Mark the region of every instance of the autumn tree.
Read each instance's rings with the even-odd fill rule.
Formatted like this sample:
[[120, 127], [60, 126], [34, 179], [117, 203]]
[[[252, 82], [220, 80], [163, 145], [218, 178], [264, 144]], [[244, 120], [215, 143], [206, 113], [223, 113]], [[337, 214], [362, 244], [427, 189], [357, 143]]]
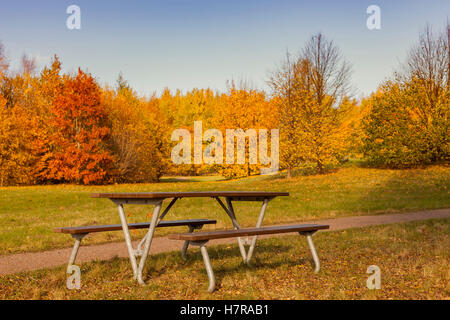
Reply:
[[40, 175], [47, 180], [58, 182], [70, 182], [87, 184], [105, 182], [108, 177], [108, 168], [112, 158], [105, 148], [104, 142], [110, 131], [104, 124], [106, 115], [101, 103], [101, 90], [91, 75], [85, 73], [79, 69], [76, 76], [64, 75], [63, 84], [51, 108], [52, 117], [50, 122], [55, 130], [51, 135], [47, 153], [43, 156]]
[[448, 119], [450, 108], [450, 52], [449, 39], [444, 31], [434, 34], [430, 26], [427, 26], [424, 32], [420, 35], [419, 44], [415, 46], [410, 50], [404, 79], [403, 82], [407, 87], [408, 95], [413, 99], [410, 99], [410, 112], [413, 119], [419, 122], [419, 127], [424, 133], [423, 139], [429, 147], [430, 161], [434, 162], [445, 159], [449, 156], [449, 151], [448, 137], [450, 129]]
[[2, 69], [0, 78], [0, 114], [0, 184], [13, 185], [32, 184], [36, 182], [35, 167], [39, 159], [41, 148], [43, 145], [43, 138], [44, 131], [40, 120], [45, 115], [39, 111], [39, 100], [42, 95], [38, 87], [39, 79], [35, 74], [34, 59], [23, 56], [21, 71], [14, 73], [7, 73], [7, 66], [5, 57], [0, 51], [0, 69]]
[[286, 59], [278, 69], [273, 72], [269, 82], [273, 90], [273, 94], [279, 104], [280, 148], [281, 163], [287, 170], [287, 178], [291, 177], [291, 171], [302, 162], [312, 162], [316, 164], [318, 173], [323, 173], [327, 165], [336, 164], [348, 146], [348, 138], [351, 133], [348, 117], [355, 106], [355, 102], [348, 99], [350, 74], [350, 66], [343, 58], [337, 46], [331, 41], [326, 40], [324, 36], [320, 33], [311, 38], [298, 56], [294, 58], [288, 53]]
[[[234, 82], [230, 82], [227, 94], [221, 94], [220, 102], [216, 108], [216, 113], [212, 122], [212, 128], [217, 128], [223, 133], [223, 164], [216, 166], [218, 172], [225, 177], [230, 178], [244, 177], [252, 175], [259, 174], [262, 167], [266, 167], [261, 162], [257, 148], [259, 139], [259, 129], [267, 130], [268, 154], [271, 151], [270, 136], [271, 129], [276, 128], [277, 118], [277, 112], [276, 105], [272, 103], [267, 98], [264, 92], [252, 88], [243, 81], [238, 87]], [[226, 164], [226, 139], [230, 139], [230, 130], [242, 130], [245, 141], [243, 145], [245, 148], [244, 164], [238, 164], [238, 137], [234, 138], [230, 140], [234, 150], [233, 155], [234, 159], [233, 164]], [[250, 138], [254, 143], [250, 147]]]
[[4, 48], [2, 43], [0, 41], [0, 85], [2, 81], [8, 70], [9, 66], [8, 60], [4, 52]]
[[[221, 97], [209, 89], [199, 89], [195, 88], [183, 94], [179, 89], [173, 94], [167, 88], [158, 100], [159, 109], [164, 113], [172, 132], [174, 129], [185, 129], [189, 131], [192, 138], [194, 133], [194, 121], [202, 121], [204, 128], [213, 128], [212, 120], [216, 119]], [[193, 163], [187, 164], [181, 164], [170, 166], [169, 174], [178, 175], [199, 175], [211, 172], [213, 166], [202, 164], [197, 164]], [[194, 144], [192, 143], [191, 155], [194, 151]], [[169, 141], [174, 147], [174, 141], [172, 144], [169, 133]]]
[[158, 100], [153, 94], [150, 98], [144, 100], [142, 110], [143, 120], [146, 127], [147, 138], [150, 143], [147, 143], [145, 148], [146, 154], [152, 157], [147, 157], [146, 166], [153, 173], [154, 181], [158, 181], [161, 176], [168, 173], [172, 164], [170, 157], [170, 149], [171, 145], [170, 140], [172, 129], [168, 124], [168, 121], [165, 114], [161, 109], [159, 105]]
[[33, 82], [35, 79], [33, 73], [34, 69], [32, 61], [28, 61], [25, 54], [22, 59], [22, 64], [20, 72], [11, 73], [7, 75], [2, 77], [2, 83], [0, 88], [0, 92], [4, 97], [7, 101], [6, 106], [7, 108], [11, 108], [17, 105], [27, 108], [32, 108], [33, 104], [33, 100], [35, 96], [35, 91], [33, 91]]
[[[282, 62], [281, 66], [274, 72], [269, 82], [273, 90], [274, 96], [273, 101], [278, 105], [278, 120], [280, 132], [280, 166], [287, 169], [287, 178], [291, 178], [292, 174], [292, 169], [300, 164], [305, 158], [300, 150], [300, 138], [301, 124], [299, 116], [301, 111], [302, 106], [300, 102], [307, 98], [302, 96], [305, 92], [301, 88], [302, 84], [301, 69], [303, 65], [298, 61], [292, 61], [291, 55], [287, 52], [286, 60]], [[303, 74], [306, 74], [306, 70], [304, 70]]]
[[162, 174], [167, 170], [169, 158], [168, 153], [169, 142], [165, 140], [167, 127], [164, 114], [160, 112], [154, 98], [150, 98], [150, 100], [140, 99], [120, 74], [116, 90], [105, 89], [103, 103], [106, 110], [110, 132], [108, 140], [108, 146], [114, 158], [111, 173], [115, 182], [148, 182], [157, 181]]
[[363, 119], [364, 133], [363, 150], [371, 164], [399, 168], [409, 167], [421, 164], [426, 164], [449, 159], [449, 126], [448, 117], [450, 109], [449, 70], [449, 44], [445, 33], [434, 34], [428, 26], [420, 36], [419, 43], [410, 50], [407, 60], [402, 69], [396, 73], [392, 79], [384, 83], [368, 102], [370, 106], [370, 113]]
[[0, 186], [11, 185], [25, 185], [34, 183], [34, 166], [37, 160], [36, 155], [37, 142], [39, 137], [38, 133], [39, 129], [34, 118], [30, 116], [24, 108], [20, 106], [15, 106], [11, 108], [5, 108], [6, 100], [0, 94]]

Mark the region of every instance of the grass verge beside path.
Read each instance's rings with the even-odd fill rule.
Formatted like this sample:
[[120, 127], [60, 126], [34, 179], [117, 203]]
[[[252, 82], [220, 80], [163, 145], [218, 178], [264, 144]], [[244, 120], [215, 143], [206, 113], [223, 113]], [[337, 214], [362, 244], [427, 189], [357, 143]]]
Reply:
[[[394, 170], [372, 169], [350, 166], [326, 175], [298, 177], [288, 180], [275, 176], [261, 176], [229, 181], [208, 181], [216, 179], [203, 178], [199, 181], [167, 182], [152, 184], [141, 184], [98, 186], [85, 186], [67, 185], [0, 188], [0, 255], [22, 252], [44, 250], [72, 246], [74, 242], [70, 236], [52, 233], [53, 227], [120, 223], [114, 204], [106, 199], [93, 199], [88, 196], [93, 192], [132, 192], [214, 190], [244, 190], [285, 191], [290, 192], [291, 196], [276, 198], [269, 204], [264, 222], [265, 225], [289, 223], [346, 216], [412, 211], [450, 207], [450, 168], [443, 166], [434, 166], [423, 169], [405, 170]], [[218, 220], [217, 225], [206, 227], [221, 229], [230, 227], [230, 221], [216, 202], [209, 199], [181, 199], [172, 209], [165, 219], [207, 218]], [[235, 204], [238, 219], [242, 227], [255, 226], [260, 203], [248, 202]], [[129, 222], [137, 222], [148, 221], [152, 211], [152, 206], [126, 206], [126, 212], [129, 216]], [[92, 235], [83, 240], [83, 244], [94, 244], [112, 241], [120, 241], [124, 238], [122, 232], [112, 232]], [[159, 229], [156, 235], [165, 235], [170, 232], [184, 231], [186, 228], [172, 229]], [[137, 238], [143, 235], [143, 230], [133, 232], [132, 237]]]
[[[311, 257], [304, 237], [294, 236], [259, 240], [255, 253], [252, 267], [243, 264], [237, 245], [210, 246], [209, 251], [219, 289], [210, 295], [206, 291], [208, 281], [199, 249], [190, 250], [187, 263], [183, 261], [177, 252], [158, 254], [149, 259], [146, 266], [147, 286], [140, 286], [133, 281], [129, 260], [116, 258], [108, 261], [86, 263], [81, 266], [81, 291], [68, 290], [65, 286], [66, 278], [65, 267], [49, 269], [0, 277], [0, 299], [450, 299], [450, 252], [450, 219], [439, 219], [331, 232], [320, 232], [313, 238], [323, 267], [319, 274], [313, 274]], [[381, 290], [370, 290], [366, 289], [367, 269], [372, 264], [381, 268]]]

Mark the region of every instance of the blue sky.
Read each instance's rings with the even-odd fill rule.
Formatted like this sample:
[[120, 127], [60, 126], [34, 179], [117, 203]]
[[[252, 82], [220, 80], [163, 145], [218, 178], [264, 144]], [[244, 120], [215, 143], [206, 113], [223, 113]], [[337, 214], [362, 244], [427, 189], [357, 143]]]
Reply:
[[[298, 52], [312, 34], [322, 32], [339, 46], [346, 59], [353, 64], [353, 82], [358, 96], [372, 92], [405, 59], [408, 49], [417, 41], [419, 32], [429, 23], [436, 29], [443, 30], [450, 13], [450, 0], [393, 0], [387, 1], [343, 0], [339, 1], [323, 0], [308, 1], [226, 0], [102, 1], [73, 1], [52, 0], [31, 1], [18, 0], [10, 1], [0, 0], [0, 40], [4, 45], [13, 68], [17, 68], [20, 57], [25, 53], [36, 58], [40, 67], [49, 63], [51, 57], [56, 53], [61, 59], [64, 71], [74, 71], [80, 66], [93, 74], [101, 84], [114, 84], [120, 71], [140, 94], [160, 93], [164, 88], [189, 90], [195, 87], [225, 90], [227, 80], [247, 79], [257, 87], [267, 89], [266, 82], [269, 73], [284, 56], [287, 49], [294, 53]], [[381, 7], [381, 30], [368, 30], [366, 26], [366, 8], [373, 3]], [[66, 28], [66, 8], [73, 3], [81, 8], [81, 30], [70, 30]]]

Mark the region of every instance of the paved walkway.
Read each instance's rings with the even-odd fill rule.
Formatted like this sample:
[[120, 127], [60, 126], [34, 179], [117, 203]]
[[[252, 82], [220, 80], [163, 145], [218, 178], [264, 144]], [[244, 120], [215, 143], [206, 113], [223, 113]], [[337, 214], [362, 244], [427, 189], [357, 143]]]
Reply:
[[[356, 216], [333, 219], [312, 221], [308, 221], [308, 223], [330, 224], [330, 230], [338, 230], [376, 225], [388, 224], [420, 220], [444, 218], [450, 218], [450, 209], [440, 209], [436, 210], [423, 211], [399, 214], [387, 214], [371, 216]], [[13, 255], [0, 256], [0, 274], [7, 274], [53, 267], [67, 264], [72, 248], [64, 248], [40, 252], [12, 254]], [[103, 260], [107, 260], [116, 256], [121, 257], [128, 257], [126, 246], [124, 242], [114, 242], [105, 244], [88, 246], [81, 246], [77, 257], [76, 264], [97, 259]], [[177, 250], [181, 250], [182, 241], [177, 241], [169, 240], [165, 237], [158, 237], [153, 239], [150, 253], [157, 253]], [[210, 241], [210, 243], [217, 244], [235, 243], [235, 239], [231, 238]]]

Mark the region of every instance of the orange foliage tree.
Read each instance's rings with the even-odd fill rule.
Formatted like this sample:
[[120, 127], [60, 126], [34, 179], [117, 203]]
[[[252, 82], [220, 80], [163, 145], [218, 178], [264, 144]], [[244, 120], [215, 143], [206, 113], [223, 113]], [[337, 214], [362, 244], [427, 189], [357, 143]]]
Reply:
[[51, 124], [53, 131], [50, 135], [48, 149], [40, 164], [40, 176], [51, 181], [89, 184], [106, 182], [108, 177], [108, 167], [112, 159], [105, 147], [104, 142], [109, 133], [109, 129], [104, 125], [105, 117], [105, 112], [101, 102], [101, 90], [91, 75], [85, 73], [79, 69], [76, 76], [64, 76], [63, 85], [51, 107]]

